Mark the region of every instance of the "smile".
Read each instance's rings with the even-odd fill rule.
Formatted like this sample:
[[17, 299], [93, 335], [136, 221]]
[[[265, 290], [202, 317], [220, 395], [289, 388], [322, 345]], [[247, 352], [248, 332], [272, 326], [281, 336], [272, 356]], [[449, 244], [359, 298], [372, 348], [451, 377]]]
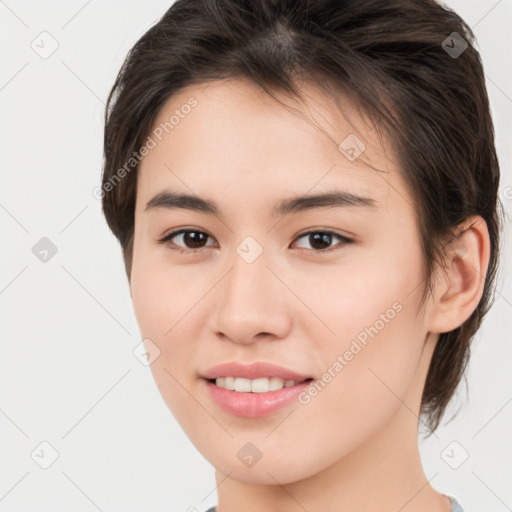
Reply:
[[[215, 383], [219, 387], [228, 390], [244, 393], [264, 393], [294, 386], [301, 382], [289, 379], [286, 380], [279, 377], [266, 377], [254, 379], [235, 377], [218, 377], [215, 379], [210, 380], [210, 382]], [[305, 379], [309, 381], [313, 379]]]

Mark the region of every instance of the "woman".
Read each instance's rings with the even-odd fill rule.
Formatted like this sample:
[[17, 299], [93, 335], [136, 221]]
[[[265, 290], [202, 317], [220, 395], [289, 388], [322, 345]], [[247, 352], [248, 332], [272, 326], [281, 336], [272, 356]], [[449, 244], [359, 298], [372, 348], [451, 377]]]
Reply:
[[323, 510], [461, 512], [457, 499], [434, 489], [423, 472], [418, 446], [418, 427], [434, 432], [466, 367], [470, 343], [489, 307], [497, 267], [500, 224], [497, 199], [499, 171], [483, 71], [470, 28], [454, 13], [430, 0], [387, 1], [283, 0], [178, 0], [131, 50], [111, 91], [106, 113], [103, 208], [108, 224], [121, 244], [135, 312], [152, 372], [166, 403], [195, 446], [216, 469], [219, 512]]

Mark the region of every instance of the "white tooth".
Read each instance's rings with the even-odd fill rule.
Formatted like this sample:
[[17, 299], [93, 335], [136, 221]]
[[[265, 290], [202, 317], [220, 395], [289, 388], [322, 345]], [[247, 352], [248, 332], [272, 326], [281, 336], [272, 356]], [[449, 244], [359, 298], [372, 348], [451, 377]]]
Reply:
[[224, 388], [228, 390], [235, 390], [235, 378], [231, 377], [225, 377], [224, 384]]
[[269, 380], [268, 378], [259, 378], [251, 381], [251, 391], [255, 393], [262, 393], [270, 391]]
[[251, 380], [246, 378], [236, 378], [235, 381], [235, 385], [234, 387], [235, 391], [240, 392], [250, 392], [251, 390]]
[[270, 391], [277, 390], [283, 388], [284, 382], [283, 378], [273, 377], [269, 379], [269, 387]]
[[225, 389], [240, 392], [244, 392], [263, 393], [276, 390], [280, 390], [284, 387], [290, 387], [295, 385], [298, 383], [293, 380], [286, 380], [276, 377], [252, 379], [229, 377], [217, 377], [215, 380], [216, 385]]

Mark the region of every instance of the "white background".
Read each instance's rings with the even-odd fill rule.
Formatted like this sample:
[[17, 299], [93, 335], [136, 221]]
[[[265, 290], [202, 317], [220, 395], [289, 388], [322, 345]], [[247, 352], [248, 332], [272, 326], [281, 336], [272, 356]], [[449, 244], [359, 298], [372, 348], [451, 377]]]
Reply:
[[[149, 371], [133, 356], [133, 348], [141, 342], [132, 307], [120, 249], [102, 217], [100, 201], [94, 198], [91, 191], [100, 184], [104, 102], [129, 47], [170, 7], [169, 1], [29, 1], [0, 0], [0, 121], [1, 158], [0, 217], [2, 250], [0, 254], [0, 511], [104, 512], [205, 510], [216, 502], [214, 471], [182, 432], [163, 401]], [[460, 414], [421, 445], [425, 471], [435, 488], [457, 497], [467, 512], [504, 512], [512, 509], [512, 388], [509, 370], [512, 359], [512, 271], [509, 222], [496, 302], [474, 344], [468, 376], [469, 397], [462, 386], [449, 411]], [[484, 63], [493, 113], [502, 172], [501, 198], [509, 216], [512, 210], [511, 130], [512, 110], [512, 1], [453, 0], [447, 3], [474, 28]], [[58, 459], [47, 469], [42, 469], [30, 455], [45, 440], [58, 452]], [[44, 30], [59, 43], [57, 51], [44, 60], [30, 46]], [[48, 237], [59, 251], [44, 264], [31, 251], [41, 237]], [[470, 457], [456, 470], [449, 466], [462, 457], [464, 448]], [[44, 458], [51, 456], [43, 444]]]

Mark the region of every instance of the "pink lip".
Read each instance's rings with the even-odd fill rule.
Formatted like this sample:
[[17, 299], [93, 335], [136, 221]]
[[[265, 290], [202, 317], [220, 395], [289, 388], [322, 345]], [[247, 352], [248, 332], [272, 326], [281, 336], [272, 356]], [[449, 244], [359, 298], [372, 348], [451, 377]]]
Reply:
[[207, 388], [212, 399], [223, 409], [234, 416], [252, 418], [256, 418], [266, 416], [278, 410], [296, 399], [297, 395], [302, 391], [309, 386], [309, 382], [302, 382], [294, 386], [264, 393], [240, 392], [225, 389], [217, 386], [208, 380], [203, 379], [203, 382]]
[[242, 364], [234, 361], [220, 364], [206, 370], [201, 376], [206, 379], [214, 379], [218, 377], [236, 377], [252, 379], [267, 377], [278, 377], [287, 380], [292, 380], [300, 382], [312, 377], [310, 376], [301, 374], [280, 366], [271, 363], [261, 362], [256, 362], [249, 364]]
[[[234, 361], [217, 365], [200, 374], [211, 398], [222, 408], [227, 412], [235, 416], [254, 418], [266, 416], [278, 410], [293, 401], [301, 391], [309, 385], [305, 380], [311, 377], [271, 363], [261, 362], [254, 362], [250, 364], [242, 364]], [[211, 380], [218, 377], [229, 377], [255, 379], [265, 377], [278, 377], [284, 380], [293, 380], [299, 383], [295, 385], [264, 393], [240, 392], [229, 390], [216, 386]]]

